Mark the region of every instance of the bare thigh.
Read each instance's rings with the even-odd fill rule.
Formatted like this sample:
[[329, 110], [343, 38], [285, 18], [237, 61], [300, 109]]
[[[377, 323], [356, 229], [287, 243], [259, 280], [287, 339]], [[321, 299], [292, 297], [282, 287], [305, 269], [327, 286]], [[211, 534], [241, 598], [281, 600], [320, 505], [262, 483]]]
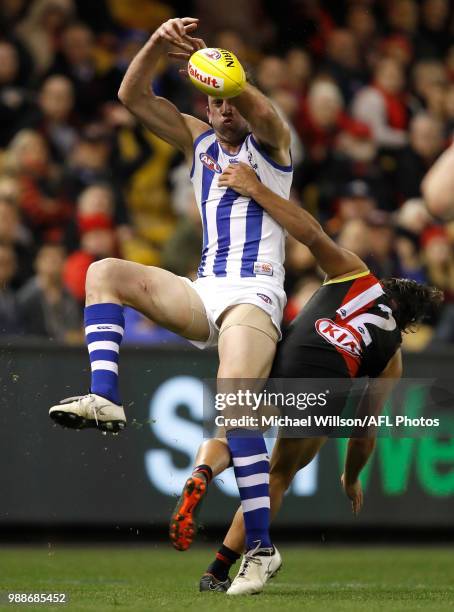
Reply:
[[269, 316], [261, 309], [256, 306], [244, 304], [233, 307], [227, 311], [220, 322], [219, 349], [219, 356], [220, 364], [217, 378], [254, 379], [266, 379], [270, 372], [276, 349], [277, 334]]
[[112, 301], [133, 307], [159, 325], [192, 340], [205, 341], [209, 336], [209, 325], [203, 303], [197, 293], [190, 285], [174, 274], [163, 269], [122, 260], [109, 258], [91, 265], [87, 276], [86, 287], [87, 305], [101, 302]]

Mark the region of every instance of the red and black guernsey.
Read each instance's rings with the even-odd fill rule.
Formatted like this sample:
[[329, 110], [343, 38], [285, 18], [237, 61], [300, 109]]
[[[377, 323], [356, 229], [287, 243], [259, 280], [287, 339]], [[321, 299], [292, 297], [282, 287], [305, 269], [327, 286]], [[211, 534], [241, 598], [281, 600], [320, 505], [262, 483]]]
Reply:
[[353, 378], [364, 376], [377, 377], [384, 369], [401, 344], [401, 333], [392, 314], [391, 306], [381, 284], [374, 275], [367, 271], [350, 277], [326, 282], [304, 307], [289, 329], [278, 349], [271, 377], [282, 378], [348, 377]]

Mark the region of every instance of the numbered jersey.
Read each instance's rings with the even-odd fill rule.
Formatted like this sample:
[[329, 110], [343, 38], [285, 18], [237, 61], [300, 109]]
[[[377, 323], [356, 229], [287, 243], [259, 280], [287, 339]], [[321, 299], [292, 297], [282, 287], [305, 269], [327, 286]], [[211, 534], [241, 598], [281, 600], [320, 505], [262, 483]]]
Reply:
[[222, 277], [251, 279], [256, 278], [262, 282], [276, 284], [282, 287], [284, 279], [285, 231], [254, 200], [240, 195], [232, 189], [218, 186], [218, 180], [222, 172], [230, 163], [243, 162], [251, 166], [263, 184], [282, 197], [289, 198], [292, 179], [292, 167], [279, 165], [266, 155], [251, 133], [247, 135], [237, 155], [232, 155], [223, 150], [217, 139], [213, 130], [209, 130], [198, 137], [194, 144], [194, 160], [191, 177], [203, 226], [203, 247], [201, 261], [198, 272], [199, 277]]
[[365, 376], [376, 377], [383, 371], [389, 361], [401, 344], [401, 333], [392, 314], [388, 299], [380, 283], [374, 275], [368, 271], [340, 281], [329, 281], [320, 288], [302, 310], [291, 326], [278, 352], [274, 376], [291, 377], [305, 377], [304, 370], [307, 365], [312, 373], [316, 367], [335, 377], [356, 377]]

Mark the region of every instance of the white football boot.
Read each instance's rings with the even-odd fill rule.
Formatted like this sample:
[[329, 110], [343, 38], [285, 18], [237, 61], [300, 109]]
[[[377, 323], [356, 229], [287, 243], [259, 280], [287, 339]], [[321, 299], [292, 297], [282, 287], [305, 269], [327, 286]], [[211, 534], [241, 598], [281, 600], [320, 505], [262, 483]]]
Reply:
[[126, 424], [126, 419], [123, 407], [115, 404], [109, 400], [98, 395], [91, 393], [86, 395], [73, 397], [62, 400], [59, 404], [51, 407], [49, 411], [50, 418], [63, 427], [74, 429], [97, 428], [105, 432], [117, 433], [125, 428]]
[[260, 544], [254, 549], [249, 551], [244, 555], [239, 572], [233, 581], [226, 595], [240, 595], [257, 594], [262, 591], [267, 581], [276, 575], [281, 568], [282, 564], [281, 556], [277, 549], [272, 550], [268, 548], [259, 548]]

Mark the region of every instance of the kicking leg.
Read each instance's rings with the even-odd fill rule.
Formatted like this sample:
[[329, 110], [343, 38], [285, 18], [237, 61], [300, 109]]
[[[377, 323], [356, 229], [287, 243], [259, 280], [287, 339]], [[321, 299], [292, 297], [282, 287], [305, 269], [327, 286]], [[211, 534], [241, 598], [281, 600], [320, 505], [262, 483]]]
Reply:
[[[275, 517], [279, 510], [285, 493], [297, 472], [310, 463], [325, 442], [327, 438], [296, 439], [278, 438], [271, 457], [270, 478], [271, 519]], [[223, 543], [214, 560], [208, 567], [200, 582], [200, 590], [209, 590], [204, 588], [210, 581], [210, 575], [215, 577], [211, 582], [220, 586], [217, 590], [227, 591], [222, 586], [228, 584], [228, 576], [230, 568], [236, 561], [244, 550], [246, 543], [246, 534], [242, 508], [240, 507], [237, 511]]]
[[203, 304], [197, 294], [185, 281], [168, 271], [118, 259], [108, 258], [92, 264], [87, 272], [86, 287], [85, 328], [92, 372], [90, 394], [66, 400], [50, 409], [50, 416], [61, 425], [74, 428], [93, 427], [110, 431], [117, 431], [125, 426], [126, 421], [118, 390], [118, 358], [124, 328], [123, 305], [131, 305], [156, 323], [189, 339], [203, 341], [209, 337], [209, 325]]

